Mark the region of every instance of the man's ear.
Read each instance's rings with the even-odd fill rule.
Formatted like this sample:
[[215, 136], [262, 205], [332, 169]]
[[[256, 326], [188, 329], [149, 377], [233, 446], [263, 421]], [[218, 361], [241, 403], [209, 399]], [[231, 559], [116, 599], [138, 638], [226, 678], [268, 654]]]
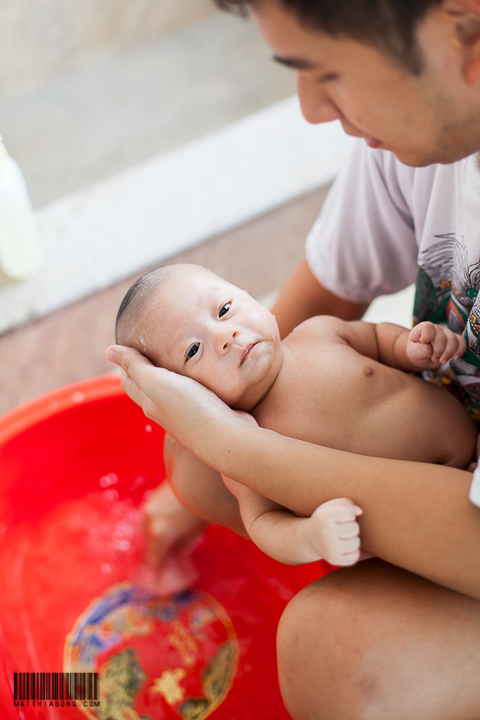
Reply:
[[453, 31], [453, 41], [463, 55], [462, 68], [464, 78], [470, 86], [480, 86], [480, 0], [444, 0], [441, 7], [443, 12], [447, 15]]

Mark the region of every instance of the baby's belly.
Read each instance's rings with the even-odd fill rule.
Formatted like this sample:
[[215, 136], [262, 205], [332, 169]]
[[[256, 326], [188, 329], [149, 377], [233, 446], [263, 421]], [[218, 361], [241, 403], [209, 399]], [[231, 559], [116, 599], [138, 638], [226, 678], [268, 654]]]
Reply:
[[352, 419], [348, 444], [344, 449], [352, 452], [390, 458], [433, 463], [448, 464], [463, 467], [469, 463], [473, 455], [476, 436], [476, 429], [462, 404], [445, 390], [416, 377], [408, 376], [408, 381], [403, 387], [374, 403], [367, 403], [364, 408], [358, 407], [359, 423]]
[[[367, 364], [372, 373], [365, 372], [353, 383], [343, 376], [343, 387], [349, 391], [344, 393], [332, 377], [323, 387], [323, 392], [311, 393], [290, 417], [284, 416], [281, 423], [284, 428], [269, 426], [279, 432], [311, 442], [363, 455], [451, 465], [465, 468], [473, 456], [477, 432], [474, 424], [459, 401], [445, 390], [414, 376], [382, 366]], [[300, 419], [300, 411], [307, 411]], [[326, 387], [335, 390], [325, 392]]]

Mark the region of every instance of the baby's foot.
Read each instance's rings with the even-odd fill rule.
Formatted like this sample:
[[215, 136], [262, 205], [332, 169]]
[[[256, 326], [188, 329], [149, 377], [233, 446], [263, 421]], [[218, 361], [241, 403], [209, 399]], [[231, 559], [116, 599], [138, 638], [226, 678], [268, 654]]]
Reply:
[[364, 512], [348, 498], [339, 498], [324, 503], [318, 507], [307, 521], [307, 528], [308, 540], [311, 547], [317, 553], [319, 558], [323, 558], [333, 565], [342, 566], [354, 565], [360, 559], [360, 528], [355, 519]]

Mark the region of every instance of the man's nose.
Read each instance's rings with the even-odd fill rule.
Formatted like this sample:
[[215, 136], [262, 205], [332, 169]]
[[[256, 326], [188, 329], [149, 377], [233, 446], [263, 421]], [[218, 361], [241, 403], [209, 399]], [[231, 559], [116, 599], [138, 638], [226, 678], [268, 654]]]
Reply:
[[301, 73], [297, 73], [297, 91], [303, 116], [310, 124], [316, 124], [333, 121], [341, 118], [342, 114], [325, 93], [324, 89], [315, 81], [305, 77]]
[[225, 323], [219, 323], [216, 330], [215, 339], [215, 350], [220, 354], [224, 354], [233, 343], [239, 332], [237, 328], [231, 326], [224, 322]]

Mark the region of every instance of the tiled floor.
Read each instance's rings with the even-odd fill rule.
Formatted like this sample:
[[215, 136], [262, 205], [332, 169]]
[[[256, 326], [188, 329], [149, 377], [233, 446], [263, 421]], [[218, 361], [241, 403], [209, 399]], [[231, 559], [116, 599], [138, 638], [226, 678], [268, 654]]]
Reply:
[[[0, 414], [40, 394], [62, 385], [91, 376], [111, 371], [111, 366], [104, 358], [105, 348], [114, 341], [113, 331], [116, 313], [121, 300], [135, 276], [43, 319], [0, 337]], [[302, 255], [305, 237], [319, 212], [326, 193], [326, 189], [321, 189], [250, 223], [171, 259], [204, 265], [258, 297], [270, 293], [281, 286]]]

